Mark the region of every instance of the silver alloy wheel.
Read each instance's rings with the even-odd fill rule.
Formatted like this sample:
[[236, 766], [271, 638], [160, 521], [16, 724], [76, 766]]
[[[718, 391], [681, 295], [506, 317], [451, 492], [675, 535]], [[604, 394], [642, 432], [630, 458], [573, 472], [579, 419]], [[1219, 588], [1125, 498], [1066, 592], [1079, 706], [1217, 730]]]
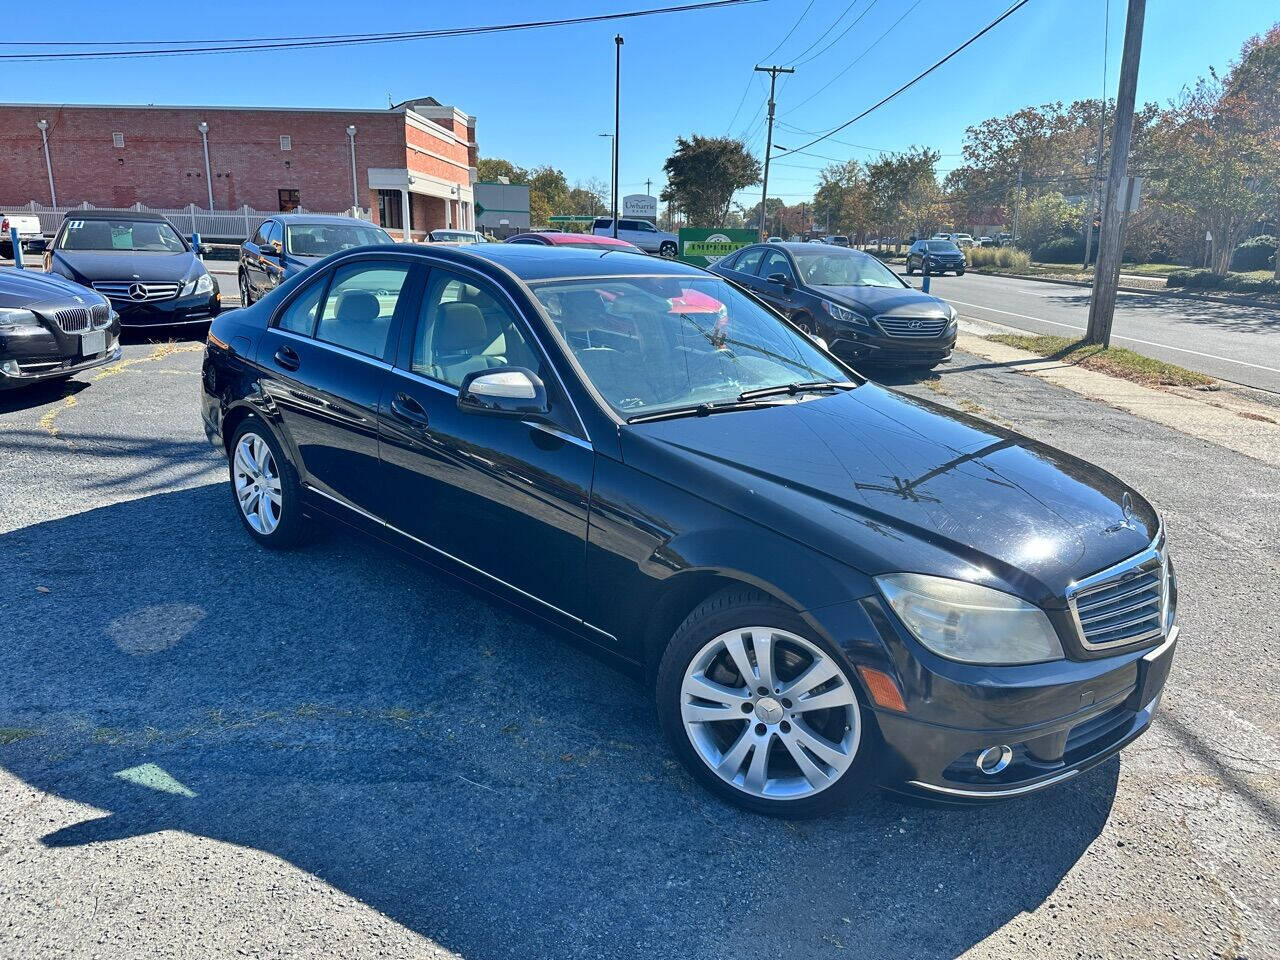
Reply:
[[235, 491], [243, 516], [253, 530], [264, 535], [269, 535], [279, 526], [282, 501], [280, 476], [270, 448], [264, 439], [250, 430], [241, 436], [234, 455], [233, 472]]
[[854, 761], [860, 743], [861, 727], [856, 698], [848, 677], [826, 652], [798, 635], [777, 628], [756, 626], [727, 631], [705, 644], [687, 667], [681, 686], [681, 712], [684, 729], [700, 758], [725, 782], [751, 796], [793, 801], [812, 796], [837, 782]]

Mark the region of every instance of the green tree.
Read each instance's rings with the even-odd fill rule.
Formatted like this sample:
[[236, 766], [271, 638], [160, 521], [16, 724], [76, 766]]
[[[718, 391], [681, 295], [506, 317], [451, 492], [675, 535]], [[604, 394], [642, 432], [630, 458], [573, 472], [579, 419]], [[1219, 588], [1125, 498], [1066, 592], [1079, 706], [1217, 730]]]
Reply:
[[1062, 237], [1080, 237], [1083, 218], [1083, 208], [1071, 204], [1061, 193], [1051, 192], [1024, 201], [1020, 213], [1019, 244], [1032, 251], [1046, 242]]
[[532, 169], [529, 176], [530, 196], [530, 217], [532, 225], [546, 226], [550, 216], [564, 213], [569, 203], [569, 188], [563, 172], [548, 165]]
[[690, 138], [677, 137], [675, 150], [664, 164], [667, 182], [661, 196], [663, 201], [676, 203], [689, 224], [701, 226], [724, 226], [734, 192], [760, 182], [760, 164], [749, 152], [741, 140], [729, 138], [708, 138], [694, 133]]
[[866, 169], [869, 220], [881, 228], [890, 227], [901, 237], [929, 235], [943, 225], [948, 217], [936, 175], [936, 166], [941, 154], [927, 148], [914, 146], [905, 152], [884, 154], [867, 164]]
[[828, 226], [832, 232], [852, 236], [864, 233], [870, 224], [870, 186], [864, 168], [857, 160], [828, 165], [821, 170], [813, 202], [814, 220]]
[[529, 174], [527, 170], [516, 165], [507, 160], [499, 158], [478, 158], [477, 163], [477, 177], [479, 181], [494, 182], [503, 176], [512, 184], [527, 184], [529, 180]]

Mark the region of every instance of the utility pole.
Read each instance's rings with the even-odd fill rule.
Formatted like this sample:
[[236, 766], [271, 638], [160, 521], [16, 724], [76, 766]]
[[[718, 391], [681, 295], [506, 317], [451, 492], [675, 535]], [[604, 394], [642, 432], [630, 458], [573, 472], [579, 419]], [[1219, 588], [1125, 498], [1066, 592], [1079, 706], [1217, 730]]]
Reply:
[[620, 64], [621, 48], [624, 42], [623, 38], [619, 33], [614, 39], [616, 52], [615, 75], [615, 129], [613, 139], [612, 200], [611, 207], [612, 229], [612, 236], [616, 239], [618, 235], [618, 177], [620, 122]]
[[1014, 216], [1012, 236], [1014, 245], [1016, 246], [1018, 235], [1020, 214], [1020, 210], [1023, 182], [1023, 169], [1019, 165], [1014, 205]]
[[651, 179], [647, 178], [645, 182], [646, 184], [646, 195], [650, 195], [651, 191]]
[[767, 219], [767, 194], [769, 170], [772, 145], [772, 133], [775, 110], [775, 89], [777, 75], [781, 73], [791, 74], [795, 72], [794, 68], [787, 68], [775, 66], [763, 67], [756, 65], [754, 72], [764, 72], [770, 74], [770, 90], [768, 104], [766, 144], [766, 153], [763, 174], [762, 197], [758, 239], [762, 240], [766, 237], [765, 230]]
[[1109, 346], [1123, 249], [1123, 218], [1129, 202], [1124, 188], [1133, 124], [1133, 117], [1145, 14], [1145, 0], [1129, 0], [1112, 142], [1112, 152], [1106, 190], [1097, 264], [1094, 277], [1086, 337], [1087, 342]]
[[1083, 266], [1087, 270], [1091, 259], [1093, 223], [1095, 210], [1100, 211], [1105, 200], [1102, 194], [1103, 185], [1102, 174], [1102, 167], [1104, 148], [1105, 110], [1105, 93], [1100, 107], [1099, 131], [1095, 175], [1091, 184], [1090, 199], [1086, 206], [1084, 259]]

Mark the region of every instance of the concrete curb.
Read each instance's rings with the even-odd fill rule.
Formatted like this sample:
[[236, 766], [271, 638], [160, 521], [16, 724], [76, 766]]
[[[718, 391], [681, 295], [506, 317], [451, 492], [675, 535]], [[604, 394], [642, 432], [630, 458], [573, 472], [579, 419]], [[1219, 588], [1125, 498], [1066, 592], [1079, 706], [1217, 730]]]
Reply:
[[[1203, 301], [1240, 306], [1268, 308], [1280, 310], [1280, 302], [1263, 301], [1241, 298], [1232, 298], [1201, 294], [1193, 294], [1174, 289], [1156, 289], [1121, 285], [1116, 288], [1121, 292], [1143, 294], [1151, 296]], [[967, 268], [965, 273], [1037, 282], [1091, 288], [1092, 282], [1014, 274], [995, 273], [976, 268]]]
[[1205, 393], [1203, 398], [1149, 387], [995, 342], [976, 334], [960, 331], [957, 344], [959, 350], [981, 357], [1007, 369], [1037, 377], [1074, 392], [1205, 441], [1217, 444], [1272, 466], [1280, 466], [1280, 424], [1275, 410], [1241, 397], [1221, 392]]

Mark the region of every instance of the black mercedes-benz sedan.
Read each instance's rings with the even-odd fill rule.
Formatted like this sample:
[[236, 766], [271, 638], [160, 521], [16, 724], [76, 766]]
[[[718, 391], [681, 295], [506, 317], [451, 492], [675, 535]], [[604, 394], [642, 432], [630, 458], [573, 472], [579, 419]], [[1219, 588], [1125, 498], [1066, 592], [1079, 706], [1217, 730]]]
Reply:
[[63, 278], [14, 268], [0, 268], [0, 391], [47, 381], [67, 378], [84, 371], [120, 359], [121, 351], [118, 342], [120, 330], [119, 319], [105, 298]]
[[142, 212], [123, 213], [88, 210], [69, 211], [45, 254], [45, 269], [88, 287], [108, 298], [125, 327], [147, 327], [207, 323], [220, 312], [221, 298], [217, 282], [187, 240], [162, 215]]
[[799, 329], [719, 277], [683, 264], [608, 252], [495, 243], [465, 248], [385, 246], [336, 254], [249, 307], [217, 318], [209, 334], [200, 399], [207, 436], [228, 457], [229, 506], [263, 547], [291, 547], [321, 514], [381, 537], [576, 635], [651, 682], [661, 723], [689, 774], [722, 797], [763, 813], [803, 817], [826, 811], [871, 785], [956, 803], [1016, 797], [1062, 782], [1110, 757], [1149, 727], [1174, 655], [1176, 583], [1156, 510], [1122, 481], [1076, 458], [971, 416], [864, 381]]
[[956, 313], [946, 302], [910, 287], [876, 258], [862, 252], [830, 244], [766, 243], [746, 247], [714, 263], [709, 269], [749, 291], [806, 331], [818, 336], [835, 356], [852, 365], [891, 366], [928, 369], [949, 359], [957, 337]]

